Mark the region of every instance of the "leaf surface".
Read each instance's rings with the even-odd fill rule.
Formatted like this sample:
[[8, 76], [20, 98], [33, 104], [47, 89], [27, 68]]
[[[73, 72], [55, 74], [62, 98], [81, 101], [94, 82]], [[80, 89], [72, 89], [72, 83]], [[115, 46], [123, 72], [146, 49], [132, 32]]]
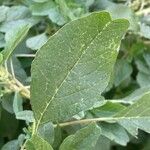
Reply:
[[50, 121], [56, 122], [60, 121], [64, 121], [70, 118], [76, 114], [82, 111], [88, 110], [98, 103], [100, 107], [100, 105], [104, 104], [104, 100], [101, 99], [101, 94], [104, 90], [108, 84], [111, 73], [117, 56], [118, 52], [117, 50], [120, 44], [121, 39], [127, 29], [129, 25], [128, 21], [123, 19], [111, 20], [109, 13], [106, 12], [94, 13], [88, 16], [71, 22], [66, 25], [58, 31], [55, 35], [51, 37], [45, 45], [38, 51], [35, 59], [32, 65], [32, 72], [31, 95], [31, 102], [34, 113], [37, 123], [37, 127], [42, 123]]

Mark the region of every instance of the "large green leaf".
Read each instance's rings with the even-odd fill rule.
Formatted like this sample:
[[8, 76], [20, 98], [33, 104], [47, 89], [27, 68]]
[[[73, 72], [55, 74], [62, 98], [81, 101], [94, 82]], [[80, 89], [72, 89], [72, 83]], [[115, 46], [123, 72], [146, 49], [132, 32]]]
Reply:
[[86, 150], [84, 149], [88, 150], [92, 150], [92, 149], [94, 150], [94, 148], [100, 135], [101, 130], [100, 129], [95, 123], [93, 123], [84, 128], [79, 130], [80, 131], [78, 131], [73, 135], [68, 136], [63, 142], [60, 147], [60, 150]]
[[101, 12], [99, 13], [94, 13], [86, 17], [73, 21], [66, 25], [61, 29], [53, 36], [49, 39], [47, 43], [38, 51], [35, 59], [32, 65], [32, 73], [31, 96], [31, 102], [34, 113], [37, 123], [37, 128], [41, 122], [42, 123], [50, 121], [64, 121], [70, 118], [74, 115], [82, 111], [88, 110], [98, 103], [100, 107], [104, 102], [101, 98], [101, 94], [104, 90], [108, 84], [111, 73], [118, 53], [118, 48], [122, 37], [127, 29], [129, 25], [128, 21], [123, 19], [111, 20], [109, 13], [105, 12]]

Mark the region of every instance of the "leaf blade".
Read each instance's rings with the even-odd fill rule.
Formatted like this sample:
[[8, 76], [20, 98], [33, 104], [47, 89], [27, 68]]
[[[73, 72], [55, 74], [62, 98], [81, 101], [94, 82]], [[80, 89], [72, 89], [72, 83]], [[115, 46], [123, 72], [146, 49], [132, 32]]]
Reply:
[[[38, 120], [37, 126], [41, 123], [49, 121], [59, 121], [66, 120], [78, 113], [89, 109], [96, 103], [101, 103], [102, 106], [103, 101], [99, 101], [100, 95], [106, 87], [108, 83], [111, 71], [117, 55], [117, 48], [119, 47], [120, 41], [124, 33], [128, 27], [128, 21], [120, 19], [112, 21], [109, 14], [106, 12], [102, 12], [100, 13], [94, 13], [86, 17], [73, 21], [65, 26], [53, 36], [49, 39], [47, 43], [39, 50], [35, 59], [32, 65], [32, 72], [31, 95], [31, 102], [33, 110], [35, 114], [36, 120]], [[44, 104], [39, 100], [44, 99]], [[59, 43], [57, 46], [52, 43]], [[39, 95], [37, 91], [41, 91], [42, 91]], [[113, 39], [109, 39], [111, 35]], [[38, 111], [39, 105], [41, 109]], [[102, 43], [101, 45], [98, 43]], [[48, 89], [50, 89], [50, 93]]]

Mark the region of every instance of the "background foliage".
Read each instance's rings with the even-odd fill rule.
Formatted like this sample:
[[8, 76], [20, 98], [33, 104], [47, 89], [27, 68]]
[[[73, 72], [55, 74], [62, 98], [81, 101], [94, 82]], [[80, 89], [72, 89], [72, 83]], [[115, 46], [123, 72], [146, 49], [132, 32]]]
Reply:
[[[80, 113], [73, 117], [76, 119], [115, 116], [116, 118], [125, 116], [126, 112], [122, 112], [119, 117], [115, 114], [129, 105], [134, 106], [135, 111], [139, 110], [139, 112], [142, 110], [132, 103], [140, 99], [144, 99], [144, 104], [139, 104], [145, 108], [145, 104], [149, 107], [149, 100], [150, 82], [150, 0], [64, 0], [0, 0], [0, 48], [1, 52], [0, 59], [4, 64], [0, 69], [0, 93], [1, 97], [0, 102], [0, 150], [18, 149], [22, 145], [25, 139], [29, 139], [33, 128], [32, 123], [34, 119], [29, 98], [29, 94], [28, 89], [30, 88], [31, 78], [31, 64], [35, 56], [35, 53], [45, 44], [49, 37], [59, 30], [62, 26], [71, 21], [86, 15], [92, 12], [104, 10], [108, 11], [113, 19], [121, 18], [125, 18], [129, 20], [130, 26], [126, 35], [122, 41], [118, 57], [109, 84], [103, 93], [103, 96], [110, 101], [101, 107], [93, 109], [89, 111]], [[49, 122], [40, 128], [38, 132], [40, 136], [36, 135], [29, 140], [26, 147], [30, 150], [32, 146], [36, 142], [41, 145], [44, 144], [47, 149], [51, 149], [50, 143], [54, 149], [66, 150], [65, 144], [69, 141], [70, 147], [80, 142], [77, 139], [85, 139], [80, 145], [82, 147], [86, 143], [91, 139], [95, 139], [96, 143], [90, 143], [94, 145], [94, 150], [122, 150], [127, 149], [131, 150], [135, 149], [140, 150], [149, 150], [150, 144], [150, 135], [145, 132], [150, 132], [149, 122], [143, 119], [141, 122], [135, 120], [129, 123], [125, 120], [120, 120], [114, 124], [104, 122], [100, 123], [101, 130], [93, 123], [81, 129], [80, 125], [74, 125], [61, 128], [58, 126], [53, 129], [53, 124]], [[83, 132], [90, 135], [86, 140], [83, 136]], [[145, 131], [139, 130], [139, 134], [137, 136], [137, 129], [139, 128]], [[60, 145], [65, 138], [65, 142], [60, 146]], [[101, 133], [100, 138], [97, 134]], [[131, 109], [128, 106], [128, 111]], [[86, 148], [91, 150], [91, 147]], [[97, 133], [94, 135], [91, 133]], [[147, 95], [143, 98], [146, 93]], [[134, 112], [132, 114], [134, 117]], [[42, 138], [44, 138], [44, 143]]]

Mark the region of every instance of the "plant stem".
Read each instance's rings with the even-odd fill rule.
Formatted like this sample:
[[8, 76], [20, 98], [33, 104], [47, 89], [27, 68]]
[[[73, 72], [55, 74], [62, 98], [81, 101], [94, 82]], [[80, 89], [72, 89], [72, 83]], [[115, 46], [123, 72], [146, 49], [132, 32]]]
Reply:
[[[101, 118], [98, 118], [86, 119], [71, 121], [58, 124], [60, 125], [58, 126], [63, 127], [73, 125], [81, 124], [85, 124], [93, 122], [109, 121], [115, 121], [115, 118], [109, 117], [105, 117]], [[54, 127], [57, 127], [56, 123], [55, 125], [54, 123]]]
[[4, 67], [0, 66], [0, 78], [2, 83], [5, 82], [3, 83], [7, 85], [6, 86], [9, 90], [14, 92], [18, 92], [24, 97], [28, 99], [30, 99], [30, 91], [19, 81], [14, 77], [16, 76], [12, 76]]

